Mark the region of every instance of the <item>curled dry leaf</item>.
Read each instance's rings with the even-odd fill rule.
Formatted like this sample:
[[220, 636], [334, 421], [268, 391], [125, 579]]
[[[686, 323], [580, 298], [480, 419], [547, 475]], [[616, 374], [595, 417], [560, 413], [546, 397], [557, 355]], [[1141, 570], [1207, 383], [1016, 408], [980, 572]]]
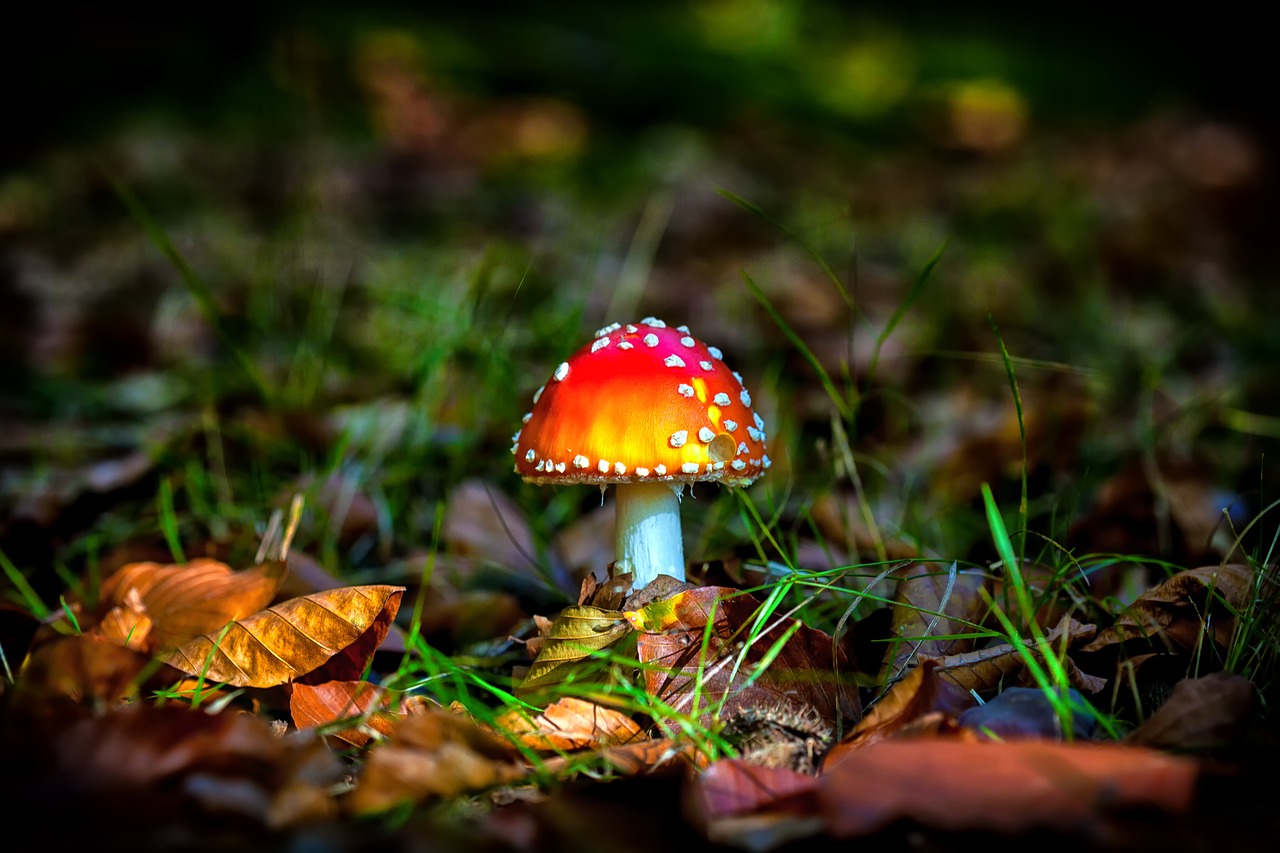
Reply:
[[566, 607], [554, 620], [546, 637], [542, 639], [537, 655], [520, 685], [522, 690], [554, 684], [566, 677], [575, 663], [619, 640], [632, 630], [622, 613], [581, 605]]
[[866, 835], [902, 819], [918, 821], [927, 827], [953, 831], [992, 831], [1015, 833], [1038, 829], [1101, 831], [1111, 810], [1142, 807], [1169, 813], [1185, 812], [1192, 804], [1197, 776], [1196, 763], [1143, 748], [1106, 744], [1021, 741], [1002, 743], [974, 741], [894, 739], [855, 752], [821, 777], [818, 793], [827, 832], [838, 839]]
[[1176, 651], [1195, 649], [1207, 633], [1220, 646], [1225, 647], [1230, 643], [1235, 623], [1234, 613], [1244, 611], [1252, 597], [1255, 576], [1252, 568], [1241, 563], [1200, 567], [1179, 572], [1142, 595], [1119, 615], [1113, 625], [1105, 629], [1082, 650], [1094, 651], [1133, 639], [1145, 638]]
[[204, 635], [160, 656], [165, 662], [186, 673], [234, 686], [267, 687], [282, 684], [312, 673], [334, 660], [324, 681], [358, 676], [387, 632], [398, 609], [404, 587], [373, 585], [341, 588], [292, 599], [225, 626], [215, 634]]
[[695, 812], [704, 824], [718, 819], [753, 813], [766, 808], [779, 811], [787, 811], [779, 805], [788, 798], [794, 798], [797, 802], [816, 791], [820, 784], [817, 778], [788, 769], [763, 767], [737, 759], [724, 759], [713, 763], [691, 781], [690, 791]]
[[[697, 767], [705, 766], [705, 756], [690, 740], [671, 738], [651, 738], [600, 749], [596, 755], [601, 762], [617, 774], [631, 776], [650, 773], [676, 766]], [[555, 756], [542, 763], [539, 767], [545, 772], [553, 775], [570, 768], [577, 757]]]
[[32, 708], [39, 708], [50, 699], [69, 699], [74, 702], [101, 706], [112, 705], [135, 696], [150, 667], [150, 658], [119, 644], [88, 634], [76, 636], [60, 637], [40, 645], [31, 652], [20, 673], [15, 692], [15, 702], [30, 703]]
[[747, 707], [795, 706], [797, 710], [812, 708], [826, 724], [838, 731], [858, 720], [861, 708], [857, 688], [847, 676], [845, 655], [828, 634], [803, 625], [793, 618], [772, 615], [766, 629], [748, 644], [748, 633], [759, 614], [760, 604], [753, 597], [725, 587], [700, 587], [625, 613], [626, 619], [640, 631], [638, 646], [640, 662], [651, 665], [645, 671], [646, 689], [672, 706], [678, 712], [697, 714], [705, 725], [711, 723], [722, 701], [732, 703], [731, 712]]
[[532, 715], [515, 708], [499, 716], [494, 722], [493, 727], [519, 739], [525, 746], [542, 751], [568, 751], [592, 747], [610, 746], [641, 739], [643, 735], [639, 725], [626, 714], [577, 697], [564, 697], [549, 705], [541, 714]]
[[295, 684], [291, 686], [289, 706], [294, 725], [300, 729], [314, 728], [343, 720], [356, 720], [356, 725], [328, 734], [330, 741], [360, 748], [366, 747], [372, 739], [369, 729], [386, 736], [390, 734], [397, 717], [412, 713], [413, 703], [406, 704], [403, 692], [384, 688], [366, 681], [331, 681], [319, 685]]
[[286, 563], [279, 561], [266, 562], [246, 571], [236, 572], [224, 563], [210, 559], [196, 559], [184, 564], [135, 563], [124, 566], [105, 580], [100, 594], [103, 605], [134, 609], [148, 617], [152, 624], [145, 643], [150, 651], [163, 651], [176, 647], [201, 635], [215, 631], [227, 623], [255, 613], [271, 603], [287, 572]]
[[[1021, 676], [1026, 668], [1026, 657], [1011, 643], [1005, 643], [963, 654], [951, 655], [936, 659], [939, 676], [966, 690], [982, 692], [995, 690], [1003, 683]], [[1065, 616], [1059, 624], [1044, 636], [1051, 654], [1057, 654], [1064, 645], [1068, 648], [1077, 641], [1092, 638], [1097, 626], [1083, 624]], [[1070, 686], [1088, 693], [1097, 693], [1106, 686], [1107, 680], [1082, 672], [1069, 657], [1062, 660]], [[1034, 642], [1023, 641], [1029, 650], [1034, 649]], [[1043, 654], [1034, 650], [1037, 659], [1043, 662]]]
[[894, 684], [884, 696], [870, 708], [864, 717], [842, 742], [833, 747], [826, 757], [822, 767], [828, 770], [845, 759], [849, 753], [898, 734], [917, 720], [930, 713], [939, 712], [951, 719], [975, 703], [971, 694], [951, 681], [940, 677], [938, 662], [928, 658], [910, 670], [904, 678]]
[[1219, 672], [1198, 678], [1181, 680], [1175, 684], [1168, 700], [1148, 719], [1125, 739], [1129, 742], [1160, 749], [1189, 749], [1200, 750], [1230, 747], [1236, 744], [1258, 711], [1260, 701], [1257, 689], [1251, 681], [1233, 673]]
[[348, 809], [357, 814], [380, 812], [404, 803], [447, 798], [517, 780], [526, 775], [527, 769], [512, 746], [480, 728], [469, 720], [442, 710], [430, 710], [423, 714], [406, 717], [397, 723], [386, 741], [371, 748], [367, 763], [347, 801]]

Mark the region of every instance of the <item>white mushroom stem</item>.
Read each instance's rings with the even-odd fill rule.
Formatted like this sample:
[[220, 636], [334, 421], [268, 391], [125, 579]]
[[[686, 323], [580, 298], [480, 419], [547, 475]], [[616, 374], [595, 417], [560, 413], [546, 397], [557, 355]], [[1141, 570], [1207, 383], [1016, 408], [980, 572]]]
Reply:
[[679, 515], [680, 502], [677, 487], [664, 483], [633, 483], [616, 485], [616, 558], [618, 571], [633, 573], [633, 589], [641, 589], [661, 574], [685, 581], [685, 574], [681, 526]]

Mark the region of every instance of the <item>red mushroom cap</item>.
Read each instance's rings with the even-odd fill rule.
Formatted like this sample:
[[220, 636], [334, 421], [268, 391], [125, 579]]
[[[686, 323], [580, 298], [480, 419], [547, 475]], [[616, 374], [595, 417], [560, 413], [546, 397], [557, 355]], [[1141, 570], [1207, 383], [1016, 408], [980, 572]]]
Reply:
[[514, 437], [515, 471], [531, 483], [626, 483], [670, 481], [716, 481], [733, 486], [748, 486], [769, 467], [763, 420], [752, 410], [750, 397], [739, 376], [724, 365], [720, 351], [693, 338], [685, 327], [668, 328], [661, 320], [647, 318], [635, 324], [614, 324], [598, 331], [595, 339], [555, 369], [552, 379], [535, 394], [533, 411], [525, 416], [525, 425]]

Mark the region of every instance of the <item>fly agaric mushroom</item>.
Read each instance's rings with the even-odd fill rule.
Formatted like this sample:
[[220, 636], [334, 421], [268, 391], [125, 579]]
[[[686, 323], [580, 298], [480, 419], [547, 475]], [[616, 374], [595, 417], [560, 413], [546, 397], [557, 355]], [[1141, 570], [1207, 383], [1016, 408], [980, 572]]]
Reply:
[[613, 324], [597, 331], [595, 339], [556, 368], [550, 381], [534, 394], [532, 411], [524, 416], [524, 427], [513, 436], [514, 471], [533, 484], [616, 484], [616, 556], [618, 571], [633, 573], [633, 587], [640, 589], [661, 574], [686, 579], [678, 504], [686, 483], [705, 481], [746, 488], [772, 464], [766, 453], [764, 423], [754, 411], [740, 375], [723, 364], [721, 351], [696, 340], [685, 326], [671, 328], [651, 316], [635, 324]]

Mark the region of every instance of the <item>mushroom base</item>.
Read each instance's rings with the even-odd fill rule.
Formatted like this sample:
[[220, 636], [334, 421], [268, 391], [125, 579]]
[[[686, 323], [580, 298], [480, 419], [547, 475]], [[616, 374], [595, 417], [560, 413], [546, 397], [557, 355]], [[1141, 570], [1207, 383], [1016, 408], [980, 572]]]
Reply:
[[665, 483], [619, 484], [616, 489], [616, 549], [617, 571], [633, 573], [633, 589], [641, 589], [661, 574], [685, 581], [685, 572], [681, 525], [679, 515], [680, 499], [675, 487]]

